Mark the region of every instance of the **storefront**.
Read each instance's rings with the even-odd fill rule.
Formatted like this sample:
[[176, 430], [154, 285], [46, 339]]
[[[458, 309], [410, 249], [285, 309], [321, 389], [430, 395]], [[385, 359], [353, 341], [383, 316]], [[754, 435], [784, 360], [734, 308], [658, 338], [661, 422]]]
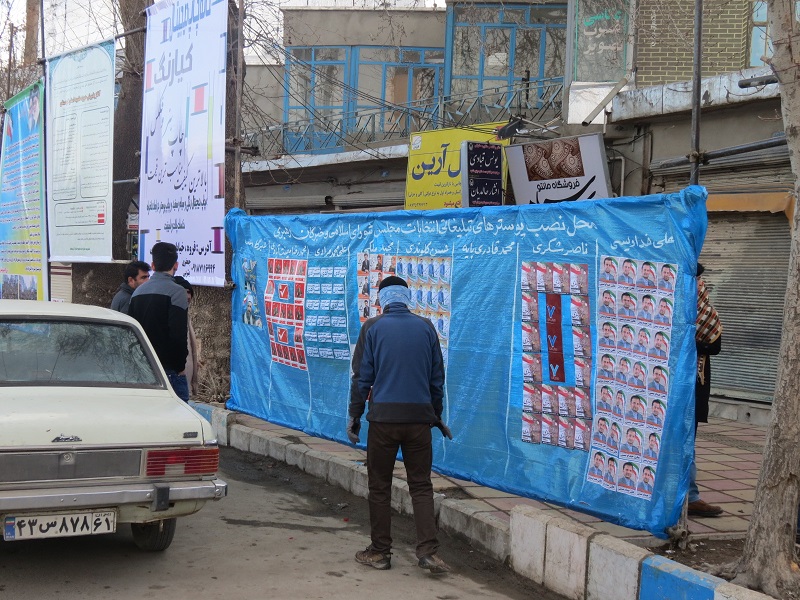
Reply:
[[[744, 153], [715, 161], [701, 169], [699, 180], [709, 191], [708, 209], [709, 223], [701, 260], [706, 269], [704, 277], [711, 290], [712, 301], [720, 314], [724, 328], [722, 353], [713, 359], [712, 394], [734, 399], [771, 403], [777, 374], [788, 271], [793, 203], [790, 192], [793, 181], [786, 145], [765, 151]], [[655, 191], [674, 191], [688, 184], [687, 166], [662, 168], [659, 163], [650, 163]]]

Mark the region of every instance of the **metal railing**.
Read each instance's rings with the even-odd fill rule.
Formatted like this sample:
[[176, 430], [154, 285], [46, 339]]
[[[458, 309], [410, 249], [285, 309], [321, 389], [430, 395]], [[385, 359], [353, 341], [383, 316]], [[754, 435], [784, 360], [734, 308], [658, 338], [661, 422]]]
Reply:
[[450, 96], [422, 102], [359, 110], [353, 112], [314, 116], [309, 119], [285, 123], [246, 133], [245, 138], [250, 145], [258, 146], [261, 157], [267, 158], [289, 154], [319, 154], [359, 149], [372, 144], [395, 141], [407, 141], [411, 133], [453, 127], [466, 127], [482, 123], [506, 121], [513, 116], [520, 116], [530, 121], [545, 124], [559, 119], [561, 115], [563, 88], [563, 80], [559, 78], [522, 83], [509, 87], [488, 88], [462, 96]]

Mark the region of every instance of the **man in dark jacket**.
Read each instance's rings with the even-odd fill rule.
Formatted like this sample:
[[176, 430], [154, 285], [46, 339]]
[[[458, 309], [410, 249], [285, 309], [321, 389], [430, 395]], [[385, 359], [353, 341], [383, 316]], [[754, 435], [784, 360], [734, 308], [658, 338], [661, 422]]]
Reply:
[[178, 251], [174, 244], [158, 241], [151, 250], [154, 272], [148, 281], [136, 288], [132, 294], [129, 311], [129, 315], [139, 321], [149, 338], [176, 394], [187, 403], [189, 400], [189, 391], [185, 371], [188, 349], [188, 303], [186, 290], [172, 279], [178, 267]]
[[398, 449], [402, 451], [413, 508], [417, 534], [416, 554], [419, 566], [433, 573], [447, 572], [449, 568], [436, 554], [439, 547], [435, 517], [431, 477], [432, 459], [431, 427], [438, 426], [444, 435], [451, 438], [449, 430], [442, 422], [444, 379], [443, 359], [437, 333], [429, 320], [411, 313], [409, 307], [411, 295], [406, 282], [398, 276], [390, 276], [380, 281], [379, 298], [382, 314], [368, 320], [363, 324], [352, 359], [352, 376], [347, 433], [350, 441], [357, 444], [361, 417], [369, 400], [367, 419], [370, 423], [367, 444], [368, 497], [371, 529], [371, 545], [356, 554], [357, 562], [382, 570], [390, 568], [392, 540], [391, 533], [391, 492], [392, 476]]
[[131, 296], [134, 290], [140, 285], [149, 279], [150, 275], [150, 265], [142, 261], [133, 261], [126, 266], [124, 273], [124, 282], [121, 283], [112, 301], [110, 308], [128, 315]]

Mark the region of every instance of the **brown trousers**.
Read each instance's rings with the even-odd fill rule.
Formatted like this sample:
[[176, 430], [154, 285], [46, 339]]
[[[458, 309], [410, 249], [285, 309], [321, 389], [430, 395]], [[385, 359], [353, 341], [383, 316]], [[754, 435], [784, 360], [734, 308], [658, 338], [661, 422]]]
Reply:
[[432, 454], [431, 427], [427, 424], [406, 424], [370, 422], [367, 443], [367, 465], [369, 488], [368, 500], [369, 504], [372, 549], [381, 552], [389, 552], [392, 546], [391, 527], [391, 491], [392, 477], [398, 450], [401, 448], [413, 507], [417, 538], [416, 554], [418, 558], [435, 553], [438, 549], [437, 528], [434, 512], [433, 489], [431, 480]]

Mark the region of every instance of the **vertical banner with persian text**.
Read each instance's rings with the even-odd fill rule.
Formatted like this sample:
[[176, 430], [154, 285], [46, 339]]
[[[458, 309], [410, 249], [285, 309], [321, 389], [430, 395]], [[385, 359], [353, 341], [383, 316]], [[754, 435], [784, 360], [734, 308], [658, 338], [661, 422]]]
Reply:
[[50, 59], [47, 64], [47, 97], [48, 101], [47, 154], [48, 228], [51, 260], [65, 262], [110, 262], [112, 257], [113, 134], [115, 69], [115, 43], [111, 40]]
[[382, 313], [376, 289], [387, 276], [403, 276], [411, 291], [410, 310], [431, 322], [439, 337], [446, 368], [444, 417], [455, 435], [451, 442], [435, 436], [434, 465], [439, 472], [599, 515], [605, 520], [665, 536], [666, 529], [677, 522], [687, 492], [694, 437], [696, 265], [707, 227], [704, 189], [693, 186], [677, 194], [519, 206], [491, 206], [433, 211], [251, 217], [238, 210], [228, 213], [225, 226], [234, 249], [231, 398], [228, 407], [317, 435], [344, 441], [353, 348], [363, 322]]
[[2, 134], [2, 151], [0, 155], [0, 299], [15, 299], [44, 300], [48, 298], [46, 246], [43, 242], [45, 227], [45, 211], [43, 191], [42, 120], [42, 96], [43, 84], [39, 82], [27, 88], [6, 102]]
[[141, 259], [148, 260], [150, 250], [157, 241], [171, 242], [179, 248], [180, 264], [177, 272], [195, 284], [219, 287], [225, 285], [223, 228], [224, 208], [225, 94], [227, 43], [227, 4], [221, 0], [175, 0], [159, 2], [148, 8], [142, 129], [139, 254]]

